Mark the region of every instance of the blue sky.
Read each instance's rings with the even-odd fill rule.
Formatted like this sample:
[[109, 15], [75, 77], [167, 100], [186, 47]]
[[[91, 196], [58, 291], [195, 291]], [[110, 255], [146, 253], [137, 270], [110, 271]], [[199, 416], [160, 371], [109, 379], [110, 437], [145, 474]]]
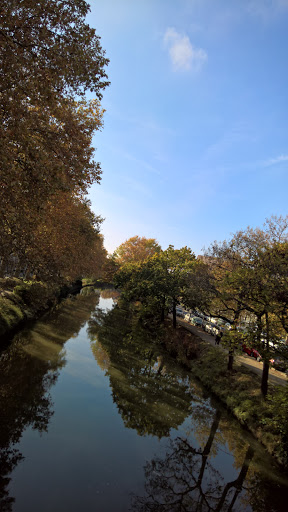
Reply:
[[135, 235], [156, 238], [164, 250], [171, 244], [178, 248], [188, 245], [198, 255], [215, 240], [222, 241], [241, 228], [262, 226], [267, 216], [287, 214], [288, 156], [287, 116], [288, 112], [288, 0], [90, 0], [91, 10], [87, 22], [96, 29], [110, 62], [107, 72], [112, 85], [105, 90], [102, 104], [106, 110], [103, 130], [95, 135], [96, 158], [103, 170], [101, 185], [93, 185], [89, 194], [93, 210], [105, 218], [102, 230], [105, 240], [104, 245], [110, 253], [125, 240]]

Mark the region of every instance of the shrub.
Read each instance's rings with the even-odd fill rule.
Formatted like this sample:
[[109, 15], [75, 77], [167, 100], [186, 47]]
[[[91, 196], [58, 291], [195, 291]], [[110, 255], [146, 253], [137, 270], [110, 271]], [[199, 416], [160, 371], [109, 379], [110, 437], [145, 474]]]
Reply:
[[0, 334], [3, 334], [9, 330], [14, 328], [19, 322], [25, 318], [25, 313], [18, 307], [10, 301], [5, 298], [0, 298]]

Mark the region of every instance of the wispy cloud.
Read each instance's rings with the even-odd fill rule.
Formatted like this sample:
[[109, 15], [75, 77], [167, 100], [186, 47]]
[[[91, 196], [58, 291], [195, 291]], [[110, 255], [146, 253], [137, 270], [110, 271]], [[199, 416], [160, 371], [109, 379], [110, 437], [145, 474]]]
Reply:
[[201, 48], [197, 48], [193, 46], [188, 36], [178, 33], [174, 28], [170, 27], [166, 31], [164, 35], [164, 44], [168, 49], [174, 71], [191, 71], [196, 73], [200, 71], [207, 58], [207, 53]]
[[288, 161], [288, 155], [279, 155], [279, 156], [275, 158], [269, 159], [263, 162], [263, 166], [267, 167], [270, 166], [278, 164], [284, 162]]

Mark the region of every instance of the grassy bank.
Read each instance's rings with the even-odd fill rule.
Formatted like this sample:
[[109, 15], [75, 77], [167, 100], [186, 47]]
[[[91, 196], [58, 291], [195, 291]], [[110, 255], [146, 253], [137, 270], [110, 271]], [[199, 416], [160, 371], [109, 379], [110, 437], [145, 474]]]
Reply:
[[260, 377], [251, 373], [241, 366], [235, 365], [233, 372], [227, 372], [227, 355], [205, 342], [182, 327], [178, 326], [176, 330], [172, 328], [171, 323], [167, 321], [164, 337], [164, 343], [167, 350], [196, 377], [219, 399], [224, 403], [229, 410], [240, 422], [246, 428], [260, 441], [270, 454], [274, 456], [281, 465], [288, 468], [288, 385], [285, 387], [271, 386], [266, 400], [262, 397], [260, 389]]
[[61, 288], [46, 284], [42, 282], [28, 281], [24, 281], [20, 279], [11, 278], [0, 279], [0, 336], [2, 337], [12, 332], [26, 320], [35, 318], [40, 314], [55, 304], [61, 295]]

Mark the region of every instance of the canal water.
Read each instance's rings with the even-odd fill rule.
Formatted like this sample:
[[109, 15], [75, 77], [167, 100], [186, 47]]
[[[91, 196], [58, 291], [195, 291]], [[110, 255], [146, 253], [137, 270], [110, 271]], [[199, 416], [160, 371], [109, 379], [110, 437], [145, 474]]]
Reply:
[[275, 512], [287, 510], [288, 494], [287, 474], [281, 471], [256, 441], [240, 428], [236, 421], [212, 398], [190, 374], [182, 369], [153, 343], [153, 333], [137, 329], [128, 313], [118, 307], [115, 292], [86, 289], [78, 296], [68, 299], [28, 329], [21, 331], [0, 355], [0, 512], [76, 512], [177, 511], [181, 512], [236, 511]]

